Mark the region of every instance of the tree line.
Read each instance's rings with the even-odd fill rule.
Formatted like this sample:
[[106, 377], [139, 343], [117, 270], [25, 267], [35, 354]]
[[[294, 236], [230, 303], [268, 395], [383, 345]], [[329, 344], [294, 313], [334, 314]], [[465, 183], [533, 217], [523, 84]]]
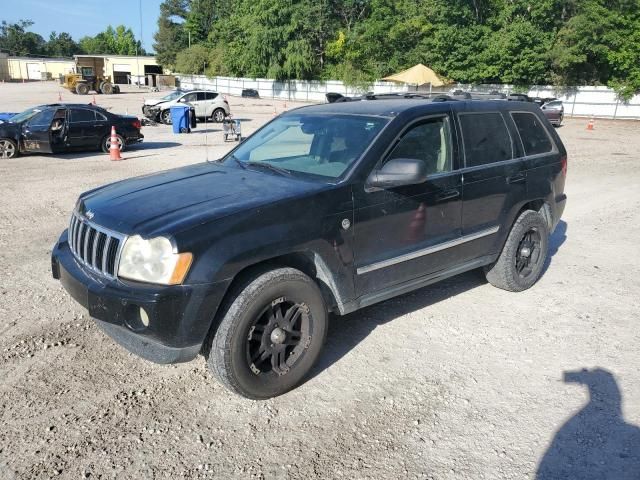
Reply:
[[142, 55], [146, 53], [142, 47], [141, 42], [135, 38], [132, 30], [122, 25], [115, 27], [109, 26], [103, 31], [94, 36], [81, 37], [77, 43], [68, 32], [57, 33], [52, 31], [47, 41], [40, 35], [28, 30], [34, 23], [29, 20], [21, 20], [15, 23], [9, 23], [3, 20], [0, 24], [0, 51], [16, 56], [27, 56], [70, 57], [77, 54], [105, 54], [128, 55]]
[[548, 84], [568, 86], [588, 85], [610, 85], [625, 99], [640, 90], [640, 0], [274, 0], [163, 0], [154, 45], [159, 63], [181, 73], [293, 79], [338, 79], [352, 85], [366, 85], [375, 80], [419, 63], [432, 67], [440, 76], [462, 83], [506, 83], [519, 85]]

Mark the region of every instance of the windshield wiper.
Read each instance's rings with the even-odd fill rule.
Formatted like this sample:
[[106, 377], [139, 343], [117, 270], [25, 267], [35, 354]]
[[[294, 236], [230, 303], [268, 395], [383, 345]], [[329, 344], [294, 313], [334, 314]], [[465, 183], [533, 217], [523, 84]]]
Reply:
[[291, 172], [288, 170], [266, 162], [250, 161], [245, 163], [246, 166], [255, 166], [271, 170], [284, 176], [291, 176]]
[[246, 170], [247, 168], [247, 167], [244, 162], [240, 161], [235, 155], [230, 155], [229, 159], [230, 158], [233, 159], [242, 169]]

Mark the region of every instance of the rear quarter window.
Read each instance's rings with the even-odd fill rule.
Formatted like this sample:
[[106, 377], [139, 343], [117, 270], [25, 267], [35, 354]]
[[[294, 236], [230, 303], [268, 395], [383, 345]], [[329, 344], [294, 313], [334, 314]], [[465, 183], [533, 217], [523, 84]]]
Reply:
[[513, 159], [513, 149], [512, 140], [503, 117], [499, 112], [488, 112], [486, 113], [467, 113], [459, 115], [465, 153], [466, 167], [473, 167]]
[[526, 156], [548, 153], [553, 150], [553, 144], [547, 132], [539, 118], [535, 114], [526, 112], [511, 113], [520, 136]]

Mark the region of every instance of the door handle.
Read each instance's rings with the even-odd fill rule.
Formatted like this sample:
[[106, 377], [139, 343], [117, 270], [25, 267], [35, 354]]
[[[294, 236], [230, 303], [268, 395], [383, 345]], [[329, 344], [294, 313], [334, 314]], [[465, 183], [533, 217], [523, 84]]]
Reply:
[[512, 184], [520, 183], [524, 183], [526, 181], [526, 177], [524, 173], [520, 173], [513, 175], [514, 176], [507, 177], [507, 183]]
[[454, 199], [460, 196], [460, 191], [456, 189], [450, 189], [452, 190], [447, 190], [440, 193], [436, 195], [436, 201], [439, 202]]

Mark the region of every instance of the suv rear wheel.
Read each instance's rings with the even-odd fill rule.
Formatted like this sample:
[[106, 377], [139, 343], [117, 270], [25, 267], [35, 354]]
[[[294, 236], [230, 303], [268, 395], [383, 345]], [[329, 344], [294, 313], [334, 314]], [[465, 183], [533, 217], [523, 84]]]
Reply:
[[320, 289], [310, 278], [300, 271], [290, 268], [279, 268], [258, 275], [237, 289], [227, 305], [220, 323], [205, 353], [210, 371], [230, 390], [251, 399], [266, 399], [280, 395], [292, 389], [301, 382], [319, 357], [327, 332], [327, 312]]
[[220, 108], [218, 108], [213, 111], [212, 116], [212, 120], [215, 122], [220, 123], [224, 120], [226, 115], [224, 109]]
[[518, 217], [511, 230], [501, 253], [496, 262], [489, 266], [485, 267], [485, 274], [488, 281], [494, 286], [508, 291], [517, 292], [530, 288], [541, 276], [548, 253], [549, 233], [547, 222], [543, 215], [533, 210], [526, 210]]
[[[111, 136], [107, 134], [103, 139], [101, 143], [101, 147], [104, 153], [110, 153], [111, 143]], [[126, 143], [121, 135], [116, 134], [117, 141], [120, 151], [123, 152], [126, 147]]]

